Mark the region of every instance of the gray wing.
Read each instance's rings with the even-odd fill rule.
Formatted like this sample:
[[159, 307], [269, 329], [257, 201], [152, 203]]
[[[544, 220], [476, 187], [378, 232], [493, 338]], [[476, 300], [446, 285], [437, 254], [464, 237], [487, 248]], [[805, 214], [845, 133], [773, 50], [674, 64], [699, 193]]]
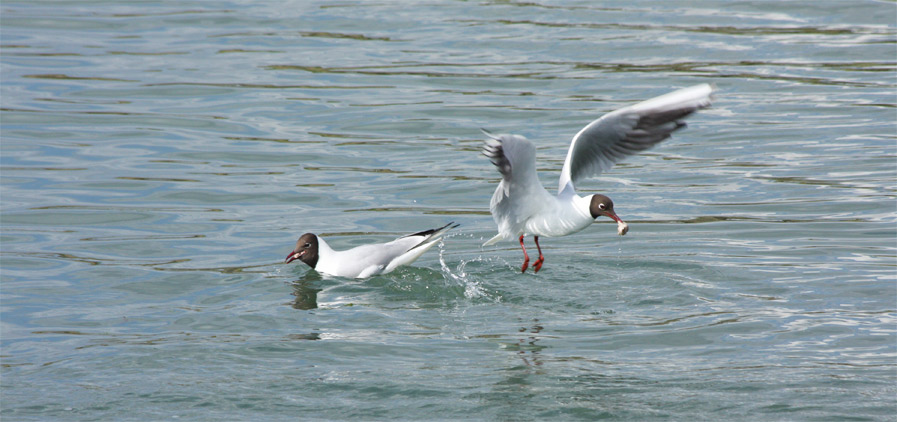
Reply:
[[497, 168], [503, 178], [503, 182], [519, 185], [523, 184], [538, 183], [535, 165], [535, 147], [530, 141], [520, 135], [494, 135], [486, 130], [481, 129], [489, 138], [484, 145], [483, 152]]
[[483, 132], [489, 137], [484, 146], [484, 153], [496, 166], [502, 175], [502, 179], [495, 191], [490, 203], [490, 210], [498, 227], [499, 235], [485, 244], [491, 244], [500, 239], [515, 236], [522, 230], [527, 218], [540, 210], [551, 198], [538, 179], [535, 161], [535, 146], [526, 138], [516, 135], [494, 135], [484, 130]]
[[672, 132], [685, 126], [683, 119], [698, 110], [708, 107], [711, 103], [712, 85], [702, 84], [679, 90], [611, 112], [592, 122], [575, 135], [568, 151], [559, 181], [558, 192], [573, 188], [573, 184], [584, 178], [597, 175], [609, 169], [624, 158], [650, 148], [671, 136]]

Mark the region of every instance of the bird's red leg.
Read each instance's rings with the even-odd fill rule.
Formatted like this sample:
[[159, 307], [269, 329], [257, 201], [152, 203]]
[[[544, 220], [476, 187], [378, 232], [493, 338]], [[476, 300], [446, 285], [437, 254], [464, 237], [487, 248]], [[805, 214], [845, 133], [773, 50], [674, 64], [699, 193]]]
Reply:
[[539, 257], [538, 258], [535, 262], [533, 266], [534, 270], [534, 272], [538, 272], [541, 268], [544, 261], [544, 257], [542, 253], [541, 248], [539, 244], [539, 237], [535, 235], [534, 239], [539, 253]]
[[529, 265], [529, 258], [524, 245], [524, 235], [521, 235], [519, 238], [520, 245], [523, 251], [524, 257], [524, 262], [522, 266], [521, 273], [525, 272]]

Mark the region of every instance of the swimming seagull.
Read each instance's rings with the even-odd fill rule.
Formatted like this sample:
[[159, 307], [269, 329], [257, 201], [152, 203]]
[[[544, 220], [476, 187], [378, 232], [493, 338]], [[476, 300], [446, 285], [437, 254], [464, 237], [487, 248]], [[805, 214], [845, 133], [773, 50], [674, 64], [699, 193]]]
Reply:
[[498, 234], [482, 245], [487, 246], [502, 240], [518, 240], [524, 254], [523, 273], [528, 268], [529, 258], [524, 245], [524, 235], [533, 235], [540, 255], [533, 266], [537, 273], [545, 260], [538, 241], [540, 236], [552, 237], [568, 235], [582, 230], [602, 215], [617, 221], [619, 236], [628, 233], [628, 225], [615, 214], [613, 203], [609, 197], [598, 194], [582, 197], [575, 192], [574, 183], [607, 170], [625, 157], [647, 149], [670, 137], [672, 132], [686, 126], [682, 120], [694, 112], [709, 106], [714, 88], [706, 83], [679, 90], [613, 111], [588, 124], [573, 137], [560, 176], [557, 195], [553, 196], [543, 187], [536, 174], [534, 145], [523, 136], [506, 134], [495, 135], [483, 130], [489, 139], [485, 141], [484, 154], [497, 166], [502, 178], [491, 200], [490, 210], [498, 227]]
[[319, 272], [342, 277], [363, 278], [390, 272], [399, 266], [410, 264], [439, 241], [446, 231], [459, 226], [452, 222], [444, 226], [407, 235], [386, 243], [364, 245], [343, 251], [334, 250], [320, 237], [312, 233], [305, 233], [298, 239], [295, 249], [286, 256], [285, 264], [298, 259]]

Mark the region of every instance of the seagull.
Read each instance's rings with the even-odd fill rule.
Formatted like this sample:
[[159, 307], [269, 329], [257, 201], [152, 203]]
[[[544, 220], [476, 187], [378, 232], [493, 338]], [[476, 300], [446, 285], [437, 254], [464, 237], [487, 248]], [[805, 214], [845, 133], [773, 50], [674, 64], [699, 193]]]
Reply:
[[375, 275], [389, 273], [397, 267], [410, 264], [439, 241], [448, 230], [458, 227], [453, 221], [444, 226], [407, 235], [386, 243], [362, 245], [345, 251], [335, 251], [320, 237], [312, 233], [305, 233], [298, 239], [295, 249], [286, 256], [285, 264], [298, 259], [319, 272], [334, 276], [356, 278], [366, 278]]
[[541, 269], [544, 259], [539, 242], [539, 236], [552, 237], [569, 235], [583, 230], [599, 217], [609, 217], [618, 223], [618, 235], [626, 235], [629, 226], [615, 214], [613, 201], [608, 197], [600, 194], [581, 196], [576, 193], [574, 183], [608, 170], [617, 162], [628, 156], [645, 150], [670, 137], [673, 132], [686, 126], [683, 119], [696, 111], [710, 106], [714, 87], [709, 84], [701, 84], [679, 90], [610, 112], [593, 121], [578, 132], [572, 139], [560, 176], [557, 196], [551, 195], [540, 182], [536, 172], [534, 144], [522, 136], [506, 134], [495, 135], [483, 129], [487, 138], [483, 152], [498, 169], [503, 177], [491, 199], [490, 208], [499, 233], [482, 245], [489, 246], [501, 240], [518, 240], [525, 256], [521, 272], [525, 272], [530, 264], [524, 242], [525, 235], [533, 235], [539, 255], [533, 266], [535, 273]]

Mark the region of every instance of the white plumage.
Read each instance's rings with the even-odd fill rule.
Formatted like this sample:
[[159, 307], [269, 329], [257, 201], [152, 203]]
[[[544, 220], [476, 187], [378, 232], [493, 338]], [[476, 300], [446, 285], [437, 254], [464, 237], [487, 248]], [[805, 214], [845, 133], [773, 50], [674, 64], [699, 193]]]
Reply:
[[[533, 234], [538, 248], [538, 236], [556, 237], [575, 233], [590, 225], [599, 216], [607, 216], [618, 222], [618, 232], [622, 235], [628, 231], [628, 226], [614, 214], [612, 201], [604, 195], [578, 196], [574, 184], [587, 177], [595, 176], [609, 169], [623, 158], [647, 149], [670, 137], [672, 132], [685, 126], [683, 119], [694, 112], [710, 105], [713, 86], [702, 84], [676, 91], [611, 112], [588, 124], [573, 137], [559, 179], [557, 196], [550, 194], [542, 185], [537, 176], [535, 162], [535, 147], [529, 140], [517, 135], [495, 135], [484, 131], [489, 138], [485, 142], [484, 153], [497, 166], [502, 178], [489, 204], [499, 233], [483, 245], [487, 246], [502, 240], [518, 239], [526, 257], [522, 271], [528, 267], [528, 256], [523, 245], [523, 236]], [[534, 266], [537, 272], [544, 261], [540, 248], [540, 257]]]
[[450, 223], [439, 228], [410, 234], [385, 243], [363, 245], [344, 251], [333, 250], [321, 237], [311, 233], [303, 234], [297, 242], [296, 247], [285, 259], [286, 264], [297, 259], [307, 264], [319, 272], [335, 276], [355, 278], [365, 278], [375, 275], [389, 273], [399, 266], [410, 264], [437, 243], [447, 231], [459, 225]]

